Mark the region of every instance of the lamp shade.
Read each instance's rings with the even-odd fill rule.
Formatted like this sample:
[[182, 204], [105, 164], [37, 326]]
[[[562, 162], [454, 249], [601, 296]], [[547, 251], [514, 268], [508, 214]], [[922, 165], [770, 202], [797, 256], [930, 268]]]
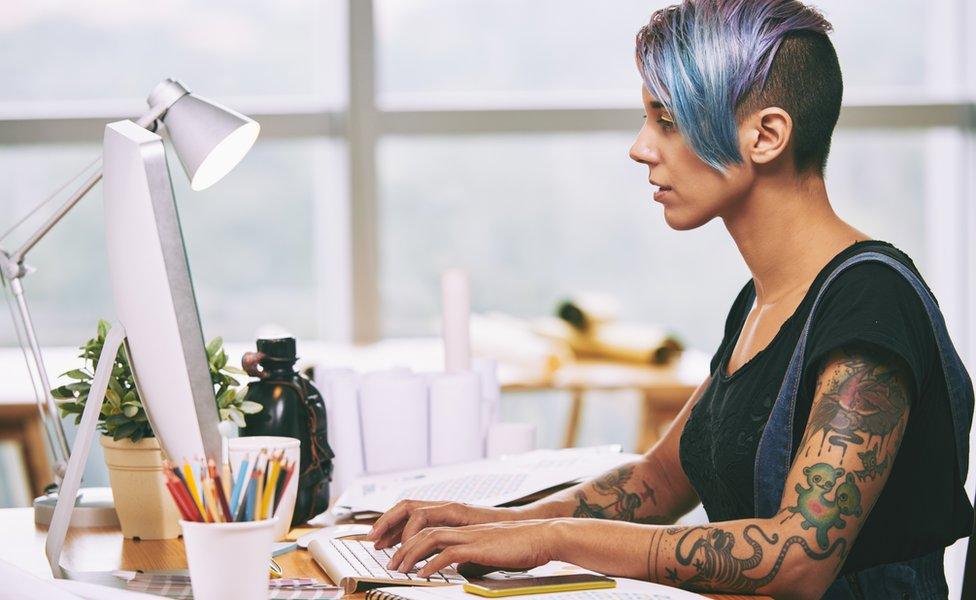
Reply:
[[162, 118], [170, 139], [189, 178], [191, 187], [194, 191], [203, 190], [217, 182], [238, 164], [256, 141], [260, 128], [257, 122], [233, 110], [190, 93], [185, 93], [168, 108]]

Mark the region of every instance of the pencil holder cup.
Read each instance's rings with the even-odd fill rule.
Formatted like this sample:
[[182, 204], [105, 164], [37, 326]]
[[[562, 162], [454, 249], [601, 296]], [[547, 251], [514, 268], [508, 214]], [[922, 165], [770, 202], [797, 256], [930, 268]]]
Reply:
[[180, 520], [194, 600], [267, 600], [269, 593], [269, 571], [274, 534], [278, 519], [223, 523], [206, 523]]
[[296, 471], [287, 483], [274, 516], [278, 518], [274, 531], [274, 540], [284, 539], [290, 528], [296, 501], [300, 471], [298, 467], [300, 458], [300, 441], [296, 438], [272, 436], [252, 436], [228, 439], [228, 458], [233, 474], [237, 474], [243, 461], [248, 460], [252, 462], [260, 450], [265, 449], [271, 452], [278, 450], [283, 450], [286, 457], [296, 465]]

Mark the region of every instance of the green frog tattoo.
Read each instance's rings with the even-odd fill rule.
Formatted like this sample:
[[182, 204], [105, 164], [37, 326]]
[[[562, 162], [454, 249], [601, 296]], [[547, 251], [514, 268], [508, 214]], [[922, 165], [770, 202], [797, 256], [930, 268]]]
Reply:
[[804, 520], [801, 525], [805, 529], [816, 528], [816, 540], [821, 550], [829, 547], [828, 530], [833, 527], [840, 529], [846, 528], [846, 523], [840, 516], [862, 515], [860, 489], [854, 484], [854, 475], [849, 472], [838, 486], [832, 500], [825, 496], [833, 490], [836, 483], [846, 472], [842, 469], [833, 467], [826, 463], [818, 463], [803, 469], [809, 488], [797, 483], [795, 488], [799, 496], [796, 506], [786, 508], [790, 513], [803, 515]]

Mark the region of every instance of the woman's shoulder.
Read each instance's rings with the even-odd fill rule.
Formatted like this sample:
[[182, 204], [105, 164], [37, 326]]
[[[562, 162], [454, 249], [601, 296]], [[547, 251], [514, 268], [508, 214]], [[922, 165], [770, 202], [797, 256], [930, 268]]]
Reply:
[[[936, 349], [934, 336], [926, 310], [919, 293], [908, 279], [885, 262], [867, 261], [849, 267], [830, 282], [815, 310], [811, 323], [808, 360], [817, 361], [831, 351], [851, 344], [866, 343], [879, 347], [900, 357], [910, 366], [916, 378], [916, 384], [921, 384], [929, 376]], [[868, 251], [875, 250], [896, 259], [911, 270], [924, 285], [924, 280], [907, 254], [887, 243], [864, 244], [838, 257], [841, 262], [852, 256]]]

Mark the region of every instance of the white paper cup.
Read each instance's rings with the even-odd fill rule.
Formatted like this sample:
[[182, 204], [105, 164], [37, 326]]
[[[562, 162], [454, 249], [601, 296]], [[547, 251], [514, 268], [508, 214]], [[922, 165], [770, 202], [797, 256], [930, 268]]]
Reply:
[[[290, 462], [294, 461], [296, 465], [296, 470], [284, 491], [278, 508], [275, 515], [278, 519], [274, 532], [274, 540], [282, 540], [289, 531], [296, 501], [299, 477], [300, 443], [298, 439], [288, 437], [266, 436], [254, 436], [252, 437], [239, 437], [228, 440], [228, 457], [235, 481], [242, 461], [246, 459], [255, 461], [261, 449], [266, 449], [270, 452], [281, 449]], [[253, 469], [254, 465], [252, 461], [248, 466], [248, 470]]]
[[269, 593], [269, 569], [277, 519], [267, 519], [259, 521], [224, 523], [207, 523], [180, 520], [194, 600], [267, 600]]

